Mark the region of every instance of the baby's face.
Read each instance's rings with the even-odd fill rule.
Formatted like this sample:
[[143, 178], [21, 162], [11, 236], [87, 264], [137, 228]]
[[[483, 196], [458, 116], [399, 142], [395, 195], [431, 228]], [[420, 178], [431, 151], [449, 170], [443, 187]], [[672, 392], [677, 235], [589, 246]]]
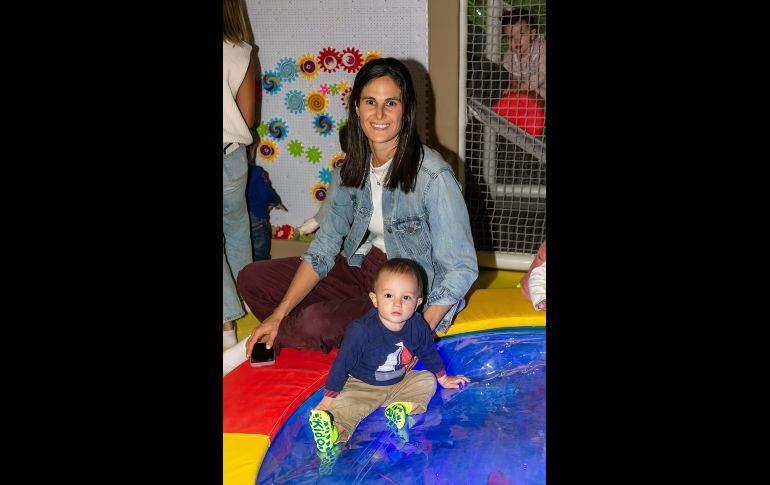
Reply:
[[529, 52], [530, 45], [530, 41], [533, 40], [536, 34], [536, 29], [531, 29], [526, 22], [520, 22], [513, 24], [504, 26], [503, 31], [509, 40], [509, 49], [513, 52], [520, 54], [525, 54]]
[[422, 302], [419, 292], [416, 277], [411, 274], [395, 273], [386, 271], [381, 273], [375, 284], [374, 292], [370, 293], [370, 297], [379, 314], [381, 320], [386, 327], [392, 330], [399, 330], [408, 319], [412, 317], [417, 308]]

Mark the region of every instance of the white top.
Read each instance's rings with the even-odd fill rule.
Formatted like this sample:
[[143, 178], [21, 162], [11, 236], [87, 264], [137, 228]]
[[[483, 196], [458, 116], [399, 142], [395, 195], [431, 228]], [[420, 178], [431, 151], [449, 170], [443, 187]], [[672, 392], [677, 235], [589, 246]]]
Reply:
[[251, 144], [253, 140], [252, 135], [235, 101], [235, 97], [244, 79], [250, 60], [251, 46], [247, 44], [234, 45], [223, 41], [223, 143], [237, 142], [247, 145]]
[[373, 210], [370, 222], [368, 228], [370, 235], [368, 239], [357, 252], [367, 254], [372, 246], [377, 247], [387, 256], [384, 240], [384, 227], [382, 205], [382, 185], [387, 182], [386, 178], [392, 159], [390, 159], [381, 166], [376, 168], [370, 165], [370, 185], [371, 189]]
[[534, 307], [541, 302], [546, 299], [546, 261], [541, 265], [531, 270], [528, 283], [531, 301]]
[[510, 51], [505, 54], [502, 61], [503, 66], [511, 73], [514, 80], [527, 82], [530, 90], [535, 90], [545, 101], [546, 97], [546, 41], [542, 35], [538, 35], [530, 45], [529, 52], [525, 54], [520, 54]]

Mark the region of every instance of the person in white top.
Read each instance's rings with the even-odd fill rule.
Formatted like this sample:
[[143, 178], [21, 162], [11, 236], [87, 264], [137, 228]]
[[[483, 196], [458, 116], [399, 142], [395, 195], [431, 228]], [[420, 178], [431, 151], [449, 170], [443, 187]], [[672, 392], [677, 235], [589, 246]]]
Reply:
[[406, 65], [394, 57], [370, 60], [357, 73], [350, 96], [346, 141], [348, 149], [338, 177], [332, 179], [331, 203], [316, 236], [302, 257], [259, 261], [247, 265], [238, 276], [237, 284], [244, 300], [261, 323], [247, 340], [246, 354], [247, 359], [255, 344], [263, 341], [278, 354], [282, 347], [326, 352], [339, 347], [349, 324], [370, 310], [371, 304], [368, 294], [373, 287], [375, 272], [388, 259], [403, 258], [412, 260], [421, 268], [426, 296], [419, 310], [431, 331], [446, 332], [456, 315], [465, 305], [464, 297], [479, 272], [470, 227], [469, 216], [460, 186], [451, 168], [437, 151], [422, 144], [417, 133], [416, 92]]
[[252, 50], [250, 29], [242, 0], [223, 0], [223, 240], [223, 347], [231, 347], [237, 343], [234, 320], [246, 315], [234, 281], [242, 268], [252, 262], [250, 226], [245, 193], [248, 169], [246, 147], [253, 142], [250, 128], [254, 125], [256, 110], [256, 84], [254, 64], [251, 59]]
[[528, 283], [529, 292], [533, 306], [535, 310], [546, 310], [546, 262], [544, 262], [539, 266], [535, 267], [530, 272]]
[[504, 10], [501, 19], [504, 34], [508, 43], [508, 51], [503, 57], [502, 64], [511, 74], [511, 82], [509, 87], [502, 96], [515, 92], [524, 91], [531, 91], [544, 100], [546, 99], [546, 42], [544, 37], [538, 34], [537, 24], [533, 22], [533, 17], [524, 9], [516, 8], [512, 10]]
[[535, 310], [546, 310], [546, 260], [547, 256], [546, 247], [546, 241], [543, 240], [530, 266], [528, 271], [522, 278], [520, 282], [521, 292], [525, 299], [530, 300]]

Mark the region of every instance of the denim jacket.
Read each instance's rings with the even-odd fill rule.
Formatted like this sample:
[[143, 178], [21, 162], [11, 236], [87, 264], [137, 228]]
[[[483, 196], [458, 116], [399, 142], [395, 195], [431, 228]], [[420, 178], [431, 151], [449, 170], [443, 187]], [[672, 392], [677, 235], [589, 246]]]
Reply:
[[[397, 189], [392, 191], [383, 186], [382, 199], [385, 246], [388, 258], [401, 257], [415, 260], [425, 272], [427, 287], [423, 308], [433, 305], [453, 305], [436, 328], [439, 332], [446, 332], [456, 313], [465, 306], [464, 296], [478, 275], [477, 259], [470, 228], [468, 211], [458, 183], [451, 169], [438, 152], [423, 145], [424, 156], [419, 169], [414, 192], [407, 194]], [[346, 187], [339, 184], [340, 178], [335, 176], [332, 181], [331, 202], [328, 212], [315, 238], [302, 258], [310, 264], [322, 280], [331, 269], [340, 250], [350, 265], [360, 267], [366, 255], [356, 252], [368, 237], [368, 228], [373, 210], [369, 177], [365, 177], [365, 187]]]

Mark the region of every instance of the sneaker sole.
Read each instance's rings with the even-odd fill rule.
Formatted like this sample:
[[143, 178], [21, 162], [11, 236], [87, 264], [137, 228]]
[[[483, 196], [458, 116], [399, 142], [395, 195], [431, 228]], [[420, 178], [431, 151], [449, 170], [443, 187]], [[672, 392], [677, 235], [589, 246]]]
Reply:
[[332, 427], [329, 415], [325, 412], [317, 410], [312, 410], [310, 416], [309, 421], [317, 449], [322, 452], [329, 452], [336, 441], [337, 436], [334, 436], [336, 430]]
[[397, 405], [392, 407], [388, 406], [385, 411], [385, 415], [387, 419], [393, 423], [399, 430], [402, 429], [405, 423], [406, 413], [402, 405]]

